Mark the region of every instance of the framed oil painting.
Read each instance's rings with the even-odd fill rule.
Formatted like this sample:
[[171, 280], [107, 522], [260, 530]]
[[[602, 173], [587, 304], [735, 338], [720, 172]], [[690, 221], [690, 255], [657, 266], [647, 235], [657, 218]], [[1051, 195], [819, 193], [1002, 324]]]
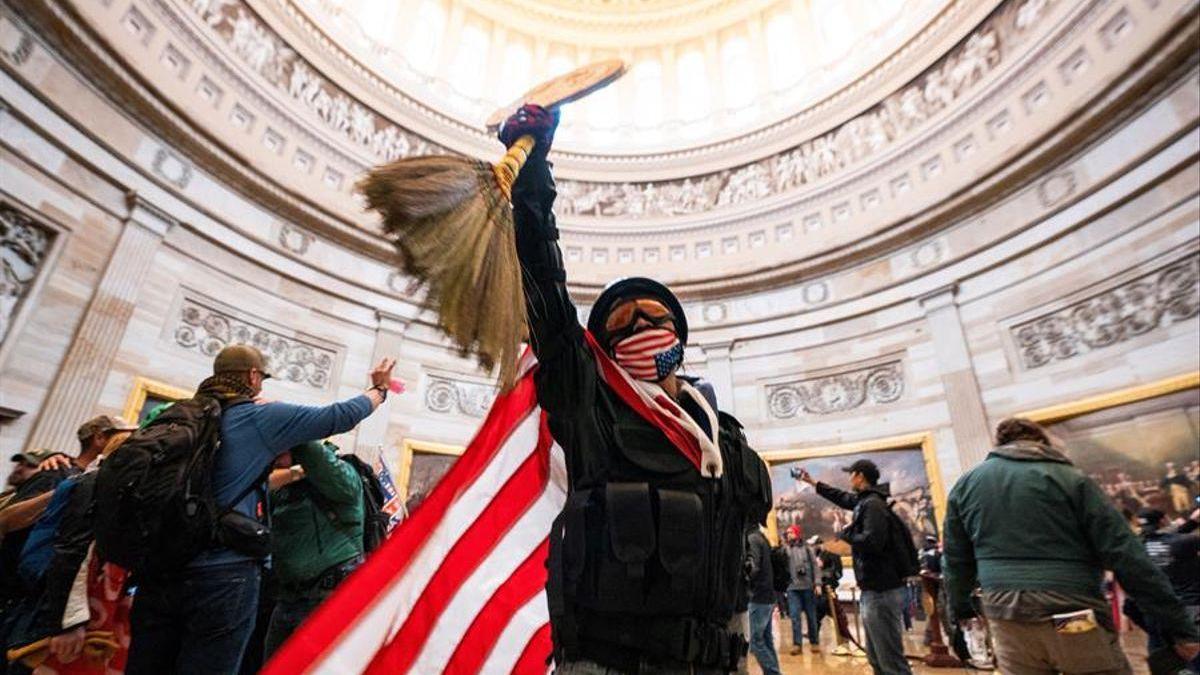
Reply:
[[768, 521], [768, 529], [773, 542], [791, 525], [799, 525], [804, 537], [819, 536], [828, 550], [844, 556], [850, 555], [849, 545], [837, 539], [837, 533], [850, 524], [852, 512], [835, 506], [816, 493], [814, 488], [792, 477], [792, 469], [805, 468], [815, 479], [842, 489], [849, 489], [848, 475], [840, 469], [862, 458], [874, 461], [881, 471], [880, 483], [888, 484], [896, 512], [908, 525], [919, 549], [925, 533], [937, 536], [944, 508], [944, 498], [931, 434], [919, 434], [861, 443], [763, 453], [772, 475], [773, 509]]
[[1062, 405], [1028, 412], [1021, 415], [1044, 424], [1065, 449], [1072, 462], [1096, 481], [1127, 518], [1132, 519], [1140, 509], [1148, 507], [1160, 509], [1172, 519], [1186, 515], [1196, 508], [1196, 499], [1200, 494], [1200, 372]]
[[410, 515], [419, 506], [462, 453], [463, 447], [406, 439], [402, 447], [399, 483], [400, 498], [405, 508], [405, 512]]
[[137, 377], [134, 381], [134, 386], [127, 398], [122, 414], [123, 418], [132, 423], [140, 424], [150, 412], [160, 405], [189, 398], [193, 395], [193, 391], [185, 389], [142, 377]]

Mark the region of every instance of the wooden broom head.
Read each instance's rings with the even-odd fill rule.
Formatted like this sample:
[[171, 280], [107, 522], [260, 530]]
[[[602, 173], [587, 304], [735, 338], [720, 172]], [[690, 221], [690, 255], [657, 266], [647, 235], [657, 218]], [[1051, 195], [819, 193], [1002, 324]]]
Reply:
[[489, 371], [499, 365], [501, 386], [505, 391], [515, 384], [521, 342], [527, 338], [526, 310], [511, 207], [497, 182], [492, 165], [451, 155], [405, 158], [372, 170], [357, 187], [365, 195], [368, 207], [382, 214], [384, 229], [399, 251], [403, 270], [427, 287], [427, 304], [438, 313], [440, 327], [449, 335], [462, 355], [473, 354], [480, 365]]

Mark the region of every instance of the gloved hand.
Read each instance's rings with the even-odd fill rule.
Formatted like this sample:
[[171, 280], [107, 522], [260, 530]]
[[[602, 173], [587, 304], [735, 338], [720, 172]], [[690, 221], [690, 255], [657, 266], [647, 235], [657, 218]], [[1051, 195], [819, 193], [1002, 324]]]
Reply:
[[532, 104], [525, 104], [506, 120], [501, 126], [498, 133], [499, 140], [508, 148], [521, 136], [530, 135], [536, 139], [536, 145], [530, 157], [545, 157], [553, 142], [554, 133], [559, 122], [559, 109], [548, 110], [540, 106]]

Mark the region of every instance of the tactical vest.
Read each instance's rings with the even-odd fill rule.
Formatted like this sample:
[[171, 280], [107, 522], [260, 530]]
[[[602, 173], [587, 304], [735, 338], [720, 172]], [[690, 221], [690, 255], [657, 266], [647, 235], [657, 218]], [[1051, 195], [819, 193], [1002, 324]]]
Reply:
[[588, 658], [615, 667], [636, 667], [638, 655], [722, 669], [732, 668], [745, 650], [745, 641], [724, 629], [746, 595], [744, 569], [746, 524], [761, 522], [770, 506], [770, 484], [764, 461], [749, 447], [737, 419], [719, 412], [719, 445], [724, 465], [722, 478], [706, 479], [658, 430], [626, 406], [601, 395], [597, 424], [591, 429], [602, 437], [589, 445], [593, 454], [586, 465], [571, 472], [569, 497], [552, 533], [547, 587], [557, 658]]

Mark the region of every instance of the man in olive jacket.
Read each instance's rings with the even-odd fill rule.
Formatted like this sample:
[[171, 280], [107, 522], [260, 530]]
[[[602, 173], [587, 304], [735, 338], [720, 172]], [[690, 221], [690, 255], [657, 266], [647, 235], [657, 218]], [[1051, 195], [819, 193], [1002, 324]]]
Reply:
[[294, 448], [276, 463], [286, 465], [295, 460], [301, 469], [293, 468], [296, 480], [281, 487], [273, 493], [271, 502], [272, 560], [278, 587], [278, 597], [266, 636], [264, 655], [270, 657], [307, 617], [363, 560], [364, 497], [361, 478], [353, 466], [335, 456], [336, 446], [328, 442], [313, 441]]
[[953, 613], [959, 622], [976, 616], [970, 598], [977, 584], [982, 588], [982, 611], [993, 633], [998, 671], [1015, 675], [1051, 673], [1131, 673], [1131, 667], [1119, 644], [1101, 588], [1105, 569], [1112, 570], [1121, 586], [1160, 624], [1182, 658], [1193, 658], [1197, 651], [1197, 632], [1163, 574], [1150, 560], [1138, 539], [1095, 482], [1073, 466], [1040, 425], [1016, 417], [999, 423], [995, 448], [985, 461], [962, 476], [949, 494], [944, 530], [944, 576]]

